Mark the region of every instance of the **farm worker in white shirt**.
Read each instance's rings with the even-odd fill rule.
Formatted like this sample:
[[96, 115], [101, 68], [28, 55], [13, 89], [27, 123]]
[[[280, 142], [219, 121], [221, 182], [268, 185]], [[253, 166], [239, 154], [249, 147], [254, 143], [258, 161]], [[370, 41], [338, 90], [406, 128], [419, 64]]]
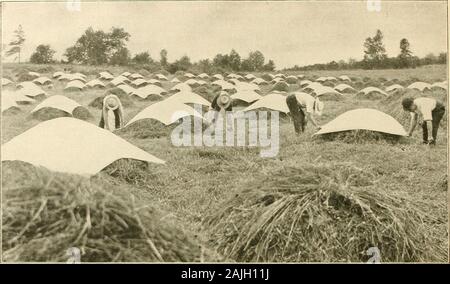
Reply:
[[445, 113], [445, 106], [441, 103], [432, 98], [421, 97], [415, 99], [408, 97], [404, 99], [403, 98], [402, 103], [403, 109], [411, 113], [410, 127], [408, 132], [408, 136], [411, 136], [415, 128], [419, 118], [421, 122], [418, 123], [422, 125], [423, 133], [423, 143], [430, 145], [435, 145], [439, 124]]

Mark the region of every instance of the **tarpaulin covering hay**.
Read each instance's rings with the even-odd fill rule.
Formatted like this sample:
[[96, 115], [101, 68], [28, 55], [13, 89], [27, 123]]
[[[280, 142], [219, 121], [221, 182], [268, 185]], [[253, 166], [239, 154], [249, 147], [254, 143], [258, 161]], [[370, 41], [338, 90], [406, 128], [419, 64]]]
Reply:
[[41, 120], [39, 121], [44, 121], [60, 117], [72, 117], [77, 118], [83, 120], [87, 120], [92, 117], [90, 113], [86, 108], [82, 107], [78, 107], [73, 110], [72, 114], [68, 113], [65, 111], [56, 108], [46, 107], [32, 113], [30, 116], [34, 119]]
[[424, 206], [420, 202], [402, 197], [400, 193], [385, 190], [383, 186], [375, 182], [376, 177], [371, 173], [347, 164], [317, 164], [319, 165], [288, 166], [272, 172], [258, 174], [252, 181], [242, 186], [243, 190], [214, 210], [210, 216], [205, 219], [204, 224], [210, 234], [210, 241], [224, 256], [239, 261], [288, 262], [366, 262], [370, 257], [366, 253], [369, 248], [375, 247], [380, 250], [383, 262], [433, 261], [446, 259], [446, 248], [428, 236], [430, 225], [447, 222], [420, 210]]
[[43, 169], [38, 169], [26, 164], [15, 163], [14, 167], [3, 166], [3, 197], [2, 201], [3, 215], [3, 260], [7, 262], [67, 262], [70, 258], [69, 249], [76, 248], [81, 252], [80, 261], [85, 262], [194, 262], [211, 260], [211, 254], [170, 220], [161, 221], [162, 215], [154, 206], [140, 203], [127, 191], [108, 185], [102, 184], [100, 179], [85, 179], [78, 176], [52, 173]]

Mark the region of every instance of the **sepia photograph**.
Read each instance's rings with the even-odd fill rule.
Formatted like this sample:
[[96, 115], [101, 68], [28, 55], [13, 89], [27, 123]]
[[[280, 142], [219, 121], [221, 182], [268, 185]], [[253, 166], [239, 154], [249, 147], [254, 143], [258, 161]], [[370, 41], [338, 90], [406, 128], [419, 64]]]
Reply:
[[[1, 5], [1, 262], [6, 263], [363, 263], [449, 263], [448, 130], [448, 1], [402, 1], [368, 0], [340, 1], [91, 1], [2, 1]], [[188, 269], [179, 278], [218, 278], [213, 272], [202, 275]], [[269, 279], [269, 271], [256, 271], [249, 278]]]

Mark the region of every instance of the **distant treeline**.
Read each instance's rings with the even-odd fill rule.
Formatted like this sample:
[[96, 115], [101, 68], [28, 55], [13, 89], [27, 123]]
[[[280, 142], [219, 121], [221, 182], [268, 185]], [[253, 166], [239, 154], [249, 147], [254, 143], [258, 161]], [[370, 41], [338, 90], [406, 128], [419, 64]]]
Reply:
[[[93, 65], [129, 66], [138, 69], [144, 69], [150, 72], [165, 71], [173, 74], [179, 71], [187, 71], [197, 73], [251, 72], [270, 72], [276, 69], [274, 60], [267, 60], [263, 53], [259, 51], [251, 51], [245, 59], [234, 49], [228, 54], [216, 54], [213, 59], [203, 59], [193, 63], [187, 54], [172, 62], [168, 62], [168, 50], [162, 49], [159, 54], [159, 60], [154, 60], [147, 51], [132, 55], [127, 47], [131, 35], [122, 28], [112, 27], [110, 31], [96, 30], [90, 27], [78, 38], [74, 45], [67, 48], [64, 54], [65, 59], [58, 62], [54, 58], [55, 51], [47, 44], [38, 45], [28, 61], [37, 64], [63, 63]], [[286, 69], [290, 71], [323, 70], [365, 69], [414, 68], [418, 66], [434, 64], [445, 64], [447, 60], [447, 53], [441, 53], [437, 55], [430, 54], [421, 59], [413, 55], [408, 40], [404, 38], [400, 42], [400, 51], [398, 57], [388, 57], [384, 48], [382, 32], [378, 29], [374, 37], [368, 37], [364, 43], [364, 59], [360, 61], [354, 59], [335, 61], [323, 64], [317, 64], [305, 66], [296, 66]], [[8, 44], [9, 48], [6, 52], [6, 56], [15, 56], [19, 63], [22, 48], [26, 40], [23, 29], [20, 25], [15, 32], [14, 39]]]
[[296, 66], [289, 68], [283, 69], [286, 71], [300, 71], [323, 70], [339, 70], [362, 69], [391, 69], [414, 68], [421, 66], [427, 65], [440, 64], [447, 64], [447, 52], [443, 52], [436, 55], [431, 53], [422, 58], [415, 56], [411, 57], [408, 65], [405, 65], [403, 61], [398, 57], [392, 57], [386, 58], [377, 64], [375, 65], [370, 62], [364, 60], [358, 61], [353, 59], [349, 59], [348, 61], [341, 60], [337, 62], [333, 61], [323, 64], [316, 64], [304, 66]]
[[431, 53], [423, 58], [418, 57], [413, 55], [408, 39], [404, 38], [400, 40], [399, 47], [399, 54], [395, 57], [388, 57], [383, 42], [383, 33], [378, 29], [375, 36], [366, 38], [364, 45], [364, 58], [360, 62], [354, 59], [350, 59], [347, 61], [341, 60], [337, 62], [333, 61], [323, 64], [316, 64], [298, 67], [297, 65], [293, 67], [284, 70], [291, 71], [324, 70], [337, 70], [360, 69], [390, 69], [413, 68], [425, 65], [438, 64], [447, 64], [447, 53], [443, 52], [438, 55], [437, 56]]

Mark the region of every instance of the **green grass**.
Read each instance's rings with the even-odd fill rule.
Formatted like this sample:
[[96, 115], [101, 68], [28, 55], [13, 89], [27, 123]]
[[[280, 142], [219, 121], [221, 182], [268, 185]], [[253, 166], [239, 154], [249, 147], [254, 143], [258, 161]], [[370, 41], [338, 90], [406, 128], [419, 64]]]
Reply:
[[[312, 138], [313, 130], [309, 124], [306, 132], [300, 136], [294, 135], [294, 129], [288, 120], [281, 120], [280, 139], [280, 152], [276, 158], [260, 158], [258, 148], [226, 147], [173, 147], [169, 137], [139, 139], [123, 134], [129, 142], [166, 161], [165, 165], [152, 165], [143, 171], [149, 176], [134, 183], [128, 183], [127, 179], [110, 177], [103, 172], [105, 187], [111, 183], [131, 193], [147, 204], [155, 204], [179, 223], [183, 225], [183, 229], [193, 234], [206, 243], [209, 237], [204, 230], [202, 223], [205, 216], [217, 210], [224, 201], [232, 197], [245, 187], [252, 176], [262, 173], [270, 173], [287, 165], [339, 163], [343, 162], [358, 168], [363, 168], [377, 175], [377, 183], [385, 191], [394, 193], [405, 197], [423, 201], [425, 208], [420, 208], [443, 220], [447, 220], [447, 192], [441, 181], [446, 180], [447, 168], [447, 132], [441, 128], [438, 137], [438, 146], [431, 148], [420, 144], [421, 140], [421, 130], [417, 129], [412, 138], [403, 140], [396, 144], [381, 141], [353, 144], [338, 141], [326, 142]], [[424, 81], [433, 81], [444, 80], [446, 76], [444, 67], [436, 66], [410, 70], [392, 70], [321, 72], [296, 72], [300, 74], [313, 74], [319, 76], [338, 76], [342, 74], [359, 77], [399, 79], [417, 78]], [[29, 113], [36, 104], [21, 107], [21, 112], [16, 115], [2, 117], [2, 144], [40, 122], [29, 117]], [[324, 115], [319, 118], [319, 123], [324, 124], [346, 111], [357, 108], [368, 107], [382, 110], [385, 106], [379, 101], [357, 100], [351, 95], [342, 100], [326, 102]], [[88, 106], [91, 101], [104, 94], [105, 90], [90, 90], [80, 93], [63, 93], [64, 83], [56, 83], [50, 94], [63, 94], [87, 107], [92, 116], [88, 121], [98, 124], [101, 110]], [[446, 252], [448, 245], [447, 221], [436, 224], [430, 231], [430, 237], [437, 242], [442, 250]], [[151, 103], [134, 100], [134, 104], [125, 110], [125, 122]], [[16, 65], [6, 65], [6, 74], [11, 74]], [[113, 71], [117, 75], [126, 70], [119, 68], [104, 68]], [[174, 84], [163, 82], [163, 87], [167, 89]], [[91, 71], [103, 68], [85, 67]], [[83, 72], [83, 67], [76, 67], [78, 71]], [[89, 80], [96, 76], [90, 75]]]

